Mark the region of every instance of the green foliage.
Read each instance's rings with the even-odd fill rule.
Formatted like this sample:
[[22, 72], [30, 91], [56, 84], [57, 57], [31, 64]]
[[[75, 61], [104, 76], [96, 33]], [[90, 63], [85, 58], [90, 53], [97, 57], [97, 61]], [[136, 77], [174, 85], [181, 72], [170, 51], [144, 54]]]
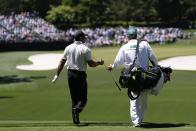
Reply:
[[21, 0], [0, 0], [0, 4], [1, 2], [0, 7], [0, 14], [8, 14], [8, 15], [12, 13], [10, 12], [19, 12], [18, 5], [19, 7], [20, 1]]
[[65, 5], [75, 6], [80, 3], [80, 0], [62, 0], [62, 4]]
[[79, 5], [78, 3], [77, 5], [78, 1], [76, 1], [64, 0], [62, 5], [55, 7], [54, 7], [48, 12], [48, 16], [46, 17], [49, 21], [54, 23], [59, 24], [63, 22], [66, 27], [68, 27], [78, 24], [88, 23], [92, 26], [96, 25], [94, 26], [102, 25], [105, 19], [106, 19], [105, 10], [105, 4], [103, 1], [99, 0], [82, 0]]
[[32, 7], [32, 1], [30, 0], [21, 0], [20, 7], [19, 7], [21, 11], [25, 11], [32, 12], [33, 8]]
[[0, 14], [4, 14], [9, 15], [13, 12], [14, 13], [19, 13], [24, 11], [27, 12], [32, 12], [34, 11], [39, 12], [40, 16], [44, 17], [45, 16], [47, 11], [49, 10], [51, 5], [55, 5], [55, 6], [59, 5], [61, 0], [0, 0], [1, 4], [0, 5]]
[[[195, 0], [0, 0], [1, 4], [0, 5], [0, 14], [11, 14], [11, 12], [18, 13], [22, 11], [31, 11], [29, 12], [35, 11], [39, 12], [40, 16], [46, 18], [55, 23], [59, 25], [62, 25], [67, 28], [71, 26], [82, 25], [89, 25], [94, 27], [106, 25], [104, 24], [114, 21], [123, 21], [127, 23], [134, 21], [141, 22], [143, 21], [148, 24], [159, 21], [161, 20], [162, 24], [169, 24], [172, 26], [179, 26], [187, 28], [190, 23], [194, 26], [196, 19], [196, 4]], [[60, 14], [60, 19], [59, 16], [54, 14]], [[61, 21], [66, 23], [60, 23]]]
[[106, 6], [104, 1], [100, 0], [83, 0], [82, 2], [81, 0], [81, 5], [85, 8], [87, 9], [86, 15], [85, 13], [87, 23], [89, 23], [93, 26], [97, 26], [102, 25], [104, 21], [106, 18], [105, 14], [106, 10]]
[[48, 16], [45, 18], [49, 21], [53, 23], [62, 23], [63, 25], [64, 27], [65, 25], [69, 27], [70, 26], [72, 26], [72, 22], [74, 22], [75, 11], [72, 7], [67, 5], [68, 6], [64, 5], [61, 5], [57, 7], [52, 7], [52, 9], [48, 12]]
[[171, 22], [175, 21], [180, 20], [184, 17], [186, 12], [191, 6], [190, 3], [191, 5], [190, 1], [182, 0], [157, 0], [156, 5], [155, 3], [155, 7], [163, 21], [167, 22]]
[[62, 5], [72, 5], [72, 0], [62, 0], [61, 4], [62, 2]]
[[[108, 5], [110, 15], [112, 15], [113, 19], [111, 20], [115, 20], [119, 19], [123, 20], [127, 20], [128, 16], [130, 16], [131, 12], [130, 10], [131, 7], [130, 3], [131, 1], [122, 0], [118, 0], [114, 1], [110, 0], [108, 4], [109, 6]], [[130, 7], [130, 8], [128, 8], [126, 7]], [[116, 6], [117, 5], [119, 6]]]

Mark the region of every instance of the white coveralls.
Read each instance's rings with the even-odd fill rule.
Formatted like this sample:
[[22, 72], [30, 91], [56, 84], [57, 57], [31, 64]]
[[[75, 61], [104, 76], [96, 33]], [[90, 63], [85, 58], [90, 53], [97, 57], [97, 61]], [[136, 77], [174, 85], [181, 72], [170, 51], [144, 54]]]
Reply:
[[[133, 63], [136, 52], [137, 39], [132, 39], [126, 44], [121, 47], [116, 57], [113, 66], [112, 64], [112, 68], [115, 68], [122, 64], [124, 64], [125, 68], [130, 66]], [[146, 110], [147, 106], [147, 97], [148, 91], [142, 91], [140, 95], [136, 100], [130, 100], [130, 114], [132, 122], [135, 125], [140, 125], [143, 120], [144, 114]], [[149, 63], [148, 65], [149, 59], [156, 65], [158, 64], [157, 59], [152, 49], [148, 43], [147, 41], [142, 41], [139, 45], [139, 50], [135, 64], [136, 67], [142, 67], [143, 69], [147, 69], [149, 65]], [[158, 85], [163, 85], [161, 84], [157, 84], [159, 87], [158, 87], [150, 93], [157, 95], [160, 89], [161, 89], [160, 86]], [[159, 83], [163, 83], [163, 81], [161, 82], [157, 82]], [[163, 74], [162, 77], [161, 79], [163, 79]]]

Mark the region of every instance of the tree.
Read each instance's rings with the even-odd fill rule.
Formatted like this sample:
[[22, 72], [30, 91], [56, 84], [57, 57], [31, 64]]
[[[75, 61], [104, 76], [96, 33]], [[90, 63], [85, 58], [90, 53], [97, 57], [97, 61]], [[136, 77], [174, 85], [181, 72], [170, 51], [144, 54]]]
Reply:
[[[101, 0], [81, 0], [81, 5], [79, 5], [85, 9], [85, 12], [82, 12], [87, 14], [83, 14], [82, 18], [83, 17], [86, 17], [86, 22], [90, 24], [92, 26], [99, 26], [103, 24], [106, 19], [107, 16], [105, 15], [106, 11], [106, 5], [105, 1]], [[77, 8], [76, 9], [79, 13], [79, 8]]]
[[157, 22], [158, 18], [158, 14], [157, 10], [156, 10], [154, 5], [155, 3], [155, 1], [153, 0], [147, 0], [143, 1], [142, 11], [141, 11], [143, 15], [142, 17], [142, 21], [143, 19], [148, 25], [151, 21], [156, 20]]
[[79, 4], [80, 4], [80, 0], [62, 0], [62, 4], [64, 5], [75, 6]]
[[50, 10], [51, 6], [56, 6], [60, 4], [61, 2], [61, 0], [20, 0], [20, 4], [19, 8], [20, 6], [19, 10], [21, 11], [30, 12], [34, 12], [34, 11], [38, 12], [41, 17], [45, 17], [47, 13], [48, 10]]
[[112, 15], [113, 20], [119, 20], [124, 21], [124, 20], [128, 21], [129, 20], [129, 16], [131, 15], [128, 15], [132, 12], [129, 12], [131, 8], [130, 5], [130, 1], [126, 0], [118, 0], [112, 1], [114, 0], [109, 0], [108, 6], [110, 15]]
[[163, 23], [165, 23], [170, 26], [175, 26], [187, 28], [189, 25], [189, 20], [187, 18], [187, 12], [190, 8], [190, 0], [160, 0], [156, 0], [155, 7]]
[[157, 0], [155, 6], [161, 18], [164, 22], [169, 22], [176, 21], [176, 20], [181, 18], [184, 12], [183, 2], [180, 0]]
[[75, 14], [75, 11], [72, 7], [64, 5], [61, 5], [57, 7], [52, 7], [52, 8], [49, 12], [48, 10], [48, 14], [46, 18], [48, 21], [55, 24], [61, 28], [63, 27], [66, 28], [73, 26]]
[[[113, 16], [114, 20], [127, 21], [144, 21], [148, 22], [155, 17], [157, 17], [157, 12], [155, 8], [154, 7], [154, 0], [122, 0], [118, 0], [112, 1], [114, 0], [108, 0], [110, 1], [108, 5], [109, 9], [109, 10]], [[117, 5], [119, 6], [116, 6]]]
[[192, 28], [196, 28], [196, 22], [195, 24], [196, 20], [196, 1], [194, 0], [186, 0], [186, 2], [185, 2], [187, 6], [186, 12], [185, 13], [185, 17], [188, 17], [186, 18], [192, 22], [192, 24], [191, 22]]
[[[63, 21], [68, 21], [69, 17], [72, 24], [72, 25], [77, 24], [87, 24], [93, 26], [101, 26], [105, 24], [105, 22], [122, 21], [127, 23], [127, 24], [131, 21], [138, 21], [145, 22], [148, 24], [152, 21], [160, 21], [164, 23], [179, 23], [190, 20], [195, 21], [196, 17], [195, 8], [195, 0], [62, 0], [61, 6], [62, 5], [67, 8], [66, 11], [61, 9], [59, 10], [61, 13], [55, 13], [64, 16], [60, 19], [66, 19]], [[56, 12], [56, 8], [62, 8], [57, 6], [52, 8], [48, 15], [53, 14], [52, 11]], [[59, 15], [58, 17], [54, 17], [53, 21], [60, 21]], [[51, 20], [54, 15], [49, 16], [50, 20]], [[46, 4], [49, 0], [44, 0]], [[54, 20], [54, 19], [58, 19], [59, 20]], [[63, 13], [66, 13], [66, 15], [64, 14]]]
[[0, 7], [0, 13], [3, 14], [8, 14], [6, 15], [11, 14], [11, 12], [18, 12], [19, 11], [18, 7], [20, 3], [20, 0], [0, 0], [0, 4], [1, 2]]

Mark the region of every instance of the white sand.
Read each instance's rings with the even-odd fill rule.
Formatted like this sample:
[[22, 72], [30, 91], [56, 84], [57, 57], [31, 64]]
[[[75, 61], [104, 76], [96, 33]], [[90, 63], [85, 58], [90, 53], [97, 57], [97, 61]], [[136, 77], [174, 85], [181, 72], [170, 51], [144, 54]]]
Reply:
[[20, 65], [16, 66], [17, 69], [24, 70], [49, 70], [56, 69], [58, 65], [58, 64], [61, 59], [63, 55], [64, 54], [37, 54], [39, 55], [34, 55], [29, 57], [28, 60], [32, 62], [32, 64], [24, 65]]
[[[37, 54], [39, 55], [34, 55], [29, 57], [28, 60], [32, 62], [32, 64], [24, 65], [20, 65], [16, 66], [17, 69], [24, 70], [49, 70], [56, 69], [60, 60], [61, 59], [63, 54]], [[169, 66], [174, 70], [196, 70], [196, 55], [192, 56], [185, 56], [175, 57], [167, 59], [160, 61], [159, 60], [159, 65], [168, 67]]]
[[196, 55], [192, 56], [184, 56], [174, 57], [163, 60], [159, 62], [160, 65], [165, 66], [170, 66], [172, 69], [177, 70], [196, 70]]

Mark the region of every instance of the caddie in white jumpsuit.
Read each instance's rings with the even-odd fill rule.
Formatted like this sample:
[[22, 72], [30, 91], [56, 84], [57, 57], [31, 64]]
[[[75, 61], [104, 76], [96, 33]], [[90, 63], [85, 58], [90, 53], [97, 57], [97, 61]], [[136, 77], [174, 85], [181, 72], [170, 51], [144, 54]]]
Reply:
[[[128, 43], [127, 43], [121, 47], [115, 59], [114, 63], [109, 65], [107, 68], [107, 69], [111, 71], [112, 69], [117, 67], [122, 64], [124, 64], [125, 68], [127, 67], [127, 68], [133, 63], [136, 52], [137, 40], [137, 32], [136, 28], [132, 27], [129, 27], [129, 29], [127, 33], [127, 36], [129, 40]], [[145, 111], [146, 111], [147, 105], [147, 97], [148, 91], [142, 91], [140, 95], [136, 100], [130, 100], [130, 114], [132, 122], [134, 126], [140, 126], [143, 120]], [[137, 58], [135, 64], [136, 67], [142, 67], [143, 69], [147, 69], [149, 65], [149, 58], [153, 65], [157, 66], [158, 63], [154, 53], [152, 49], [147, 41], [141, 41], [141, 43], [139, 43], [139, 50]], [[154, 91], [154, 93], [156, 92], [157, 94], [157, 91]]]

